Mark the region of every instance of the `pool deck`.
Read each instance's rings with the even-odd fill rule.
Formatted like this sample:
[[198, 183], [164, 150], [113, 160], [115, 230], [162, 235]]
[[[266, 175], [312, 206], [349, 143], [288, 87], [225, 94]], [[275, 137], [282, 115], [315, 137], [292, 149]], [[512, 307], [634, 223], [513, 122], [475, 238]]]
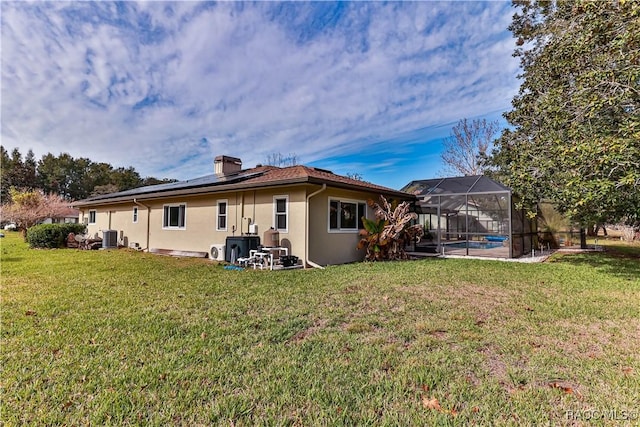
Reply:
[[578, 247], [565, 247], [558, 249], [546, 250], [541, 253], [537, 250], [535, 253], [516, 258], [508, 258], [508, 247], [485, 249], [469, 249], [469, 255], [466, 255], [466, 249], [457, 249], [447, 250], [445, 254], [439, 253], [411, 252], [406, 252], [413, 258], [440, 257], [440, 258], [465, 259], [492, 260], [508, 262], [533, 263], [538, 263], [546, 261], [553, 253], [581, 253], [600, 252], [604, 250], [600, 245], [595, 246], [591, 245], [586, 249], [582, 249]]
[[[543, 255], [537, 256], [526, 256], [518, 258], [509, 258], [505, 256], [494, 256], [496, 254], [479, 256], [475, 255], [465, 255], [464, 250], [462, 250], [460, 254], [456, 254], [449, 252], [445, 255], [435, 253], [415, 252], [406, 252], [410, 257], [416, 259], [433, 257], [448, 259], [446, 258], [455, 259], [466, 259], [489, 260], [508, 262], [535, 263], [544, 262], [554, 251], [549, 252], [545, 251]], [[482, 252], [486, 253], [486, 249]]]

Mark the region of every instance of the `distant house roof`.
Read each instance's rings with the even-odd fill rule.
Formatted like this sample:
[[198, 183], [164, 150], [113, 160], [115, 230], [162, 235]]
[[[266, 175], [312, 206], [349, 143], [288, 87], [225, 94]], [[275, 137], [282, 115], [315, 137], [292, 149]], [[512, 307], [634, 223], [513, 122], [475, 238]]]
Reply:
[[178, 196], [204, 194], [215, 192], [262, 188], [277, 186], [297, 184], [326, 184], [331, 186], [345, 189], [376, 192], [389, 196], [404, 199], [413, 199], [411, 195], [404, 192], [335, 174], [328, 170], [300, 165], [288, 167], [261, 166], [222, 176], [215, 174], [208, 175], [189, 180], [142, 187], [125, 191], [91, 197], [74, 203], [75, 207], [88, 206], [109, 203], [117, 203], [138, 199], [142, 200]]
[[64, 209], [64, 210], [60, 212], [61, 213], [55, 217], [57, 218], [78, 218], [80, 211], [70, 206], [69, 206]]
[[483, 175], [477, 175], [475, 176], [465, 176], [412, 181], [400, 190], [419, 197], [439, 195], [460, 195], [490, 193], [500, 193], [511, 192], [510, 188], [503, 185]]

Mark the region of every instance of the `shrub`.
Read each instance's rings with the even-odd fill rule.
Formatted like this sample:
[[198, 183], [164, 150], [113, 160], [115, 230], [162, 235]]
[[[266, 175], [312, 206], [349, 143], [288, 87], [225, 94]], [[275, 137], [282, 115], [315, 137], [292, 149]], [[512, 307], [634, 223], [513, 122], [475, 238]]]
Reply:
[[31, 248], [59, 248], [65, 246], [65, 242], [69, 233], [79, 234], [85, 232], [86, 228], [85, 224], [68, 223], [70, 224], [43, 224], [30, 227], [27, 231], [26, 239]]

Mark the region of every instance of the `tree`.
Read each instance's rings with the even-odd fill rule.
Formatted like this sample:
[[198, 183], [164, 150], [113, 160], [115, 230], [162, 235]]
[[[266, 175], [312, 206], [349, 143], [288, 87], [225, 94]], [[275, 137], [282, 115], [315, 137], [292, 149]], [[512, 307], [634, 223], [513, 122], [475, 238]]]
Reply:
[[119, 191], [118, 187], [114, 184], [108, 184], [104, 185], [99, 185], [95, 186], [89, 196], [91, 197], [108, 194], [115, 193]]
[[442, 171], [443, 176], [462, 175], [466, 176], [473, 175], [480, 175], [484, 173], [485, 167], [483, 163], [483, 159], [488, 153], [499, 130], [498, 120], [489, 122], [485, 119], [475, 119], [470, 122], [465, 118], [461, 120], [452, 129], [450, 136], [442, 140], [444, 148], [440, 156], [445, 165]]
[[[92, 162], [89, 167], [88, 176], [88, 180], [90, 183], [89, 197], [98, 191], [98, 188], [115, 187], [113, 192], [118, 191], [118, 187], [111, 183], [111, 179], [113, 168], [110, 164], [104, 163], [98, 163]], [[100, 192], [101, 195], [106, 193]]]
[[4, 147], [0, 145], [0, 203], [4, 204], [5, 203], [9, 202], [10, 195], [9, 190], [11, 187], [10, 177], [11, 159], [7, 151]]
[[268, 154], [265, 163], [267, 165], [275, 166], [280, 167], [286, 167], [298, 165], [299, 161], [298, 156], [294, 153], [286, 156], [279, 152], [275, 153]]
[[165, 179], [160, 179], [153, 177], [147, 177], [143, 179], [142, 184], [144, 186], [156, 185], [170, 183], [177, 182], [177, 180], [175, 179], [171, 179], [163, 178]]
[[512, 103], [513, 109], [505, 115], [512, 128], [504, 131], [490, 160], [498, 169], [500, 180], [521, 196], [523, 205], [531, 208], [538, 200], [549, 199], [559, 211], [584, 227], [594, 223], [625, 221], [635, 223], [640, 220], [640, 3], [626, 0], [594, 2], [583, 0], [567, 2], [525, 0], [513, 2], [518, 9], [510, 28], [517, 40], [518, 47], [513, 55], [520, 57], [522, 86]]
[[11, 202], [1, 205], [0, 215], [3, 219], [9, 220], [15, 223], [18, 229], [24, 233], [28, 228], [48, 218], [61, 217], [69, 208], [68, 202], [58, 195], [54, 194], [46, 194], [39, 190], [30, 190], [22, 191], [10, 188]]
[[68, 154], [61, 154], [58, 156], [49, 153], [41, 157], [38, 163], [38, 176], [39, 186], [46, 194], [53, 193], [58, 194], [64, 197], [69, 197], [69, 183], [71, 174], [69, 172], [70, 166], [73, 162], [73, 158]]
[[38, 175], [40, 186], [45, 192], [54, 192], [69, 200], [77, 200], [86, 198], [97, 191], [102, 194], [106, 188], [122, 191], [141, 186], [143, 182], [139, 174], [133, 167], [113, 169], [111, 165], [104, 163], [96, 163], [87, 158], [74, 158], [65, 152], [57, 156], [46, 154], [38, 163]]
[[348, 172], [344, 175], [348, 178], [358, 181], [367, 182], [361, 174], [357, 172]]
[[110, 179], [110, 183], [114, 184], [118, 187], [118, 191], [123, 191], [139, 187], [144, 183], [138, 172], [132, 167], [125, 168], [121, 167], [114, 170], [111, 174]]
[[29, 150], [23, 162], [19, 149], [15, 148], [10, 155], [4, 147], [0, 145], [0, 157], [1, 165], [0, 183], [1, 199], [2, 203], [10, 202], [10, 194], [9, 189], [12, 187], [25, 190], [32, 189], [40, 189], [46, 194], [53, 193], [58, 194], [69, 200], [77, 200], [86, 198], [92, 195], [126, 190], [144, 185], [148, 185], [171, 182], [176, 180], [148, 177], [143, 180], [133, 167], [115, 169], [108, 163], [96, 163], [87, 158], [75, 158], [65, 152], [57, 156], [49, 153], [36, 162], [33, 150]]
[[23, 189], [33, 189], [37, 188], [36, 171], [37, 166], [33, 152], [30, 148], [23, 161], [19, 148], [14, 148], [10, 156], [3, 146], [1, 149], [1, 165], [2, 171], [0, 181], [2, 188], [1, 198], [3, 203], [10, 201], [10, 194], [9, 189], [12, 187]]
[[33, 189], [37, 188], [37, 182], [36, 177], [37, 171], [37, 164], [33, 150], [29, 149], [21, 166], [21, 171], [20, 176], [21, 180], [20, 187], [27, 189]]

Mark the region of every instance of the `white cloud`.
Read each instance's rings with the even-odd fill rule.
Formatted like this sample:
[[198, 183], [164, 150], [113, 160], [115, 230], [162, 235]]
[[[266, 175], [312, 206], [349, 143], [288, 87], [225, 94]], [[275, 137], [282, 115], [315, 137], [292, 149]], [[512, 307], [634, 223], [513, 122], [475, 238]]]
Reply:
[[[2, 3], [2, 138], [4, 147], [33, 148], [37, 155], [62, 152], [124, 166], [133, 165], [141, 174], [185, 178], [210, 172], [213, 155], [225, 153], [242, 157], [248, 167], [260, 162], [271, 152], [296, 153], [305, 163], [365, 149], [372, 143], [393, 153], [402, 144], [396, 137], [421, 129], [506, 108], [517, 87], [517, 61], [510, 56], [514, 46], [505, 29], [509, 22], [509, 7], [504, 3], [349, 3], [340, 5], [317, 3], [163, 3]], [[336, 7], [323, 15], [323, 8]]]

